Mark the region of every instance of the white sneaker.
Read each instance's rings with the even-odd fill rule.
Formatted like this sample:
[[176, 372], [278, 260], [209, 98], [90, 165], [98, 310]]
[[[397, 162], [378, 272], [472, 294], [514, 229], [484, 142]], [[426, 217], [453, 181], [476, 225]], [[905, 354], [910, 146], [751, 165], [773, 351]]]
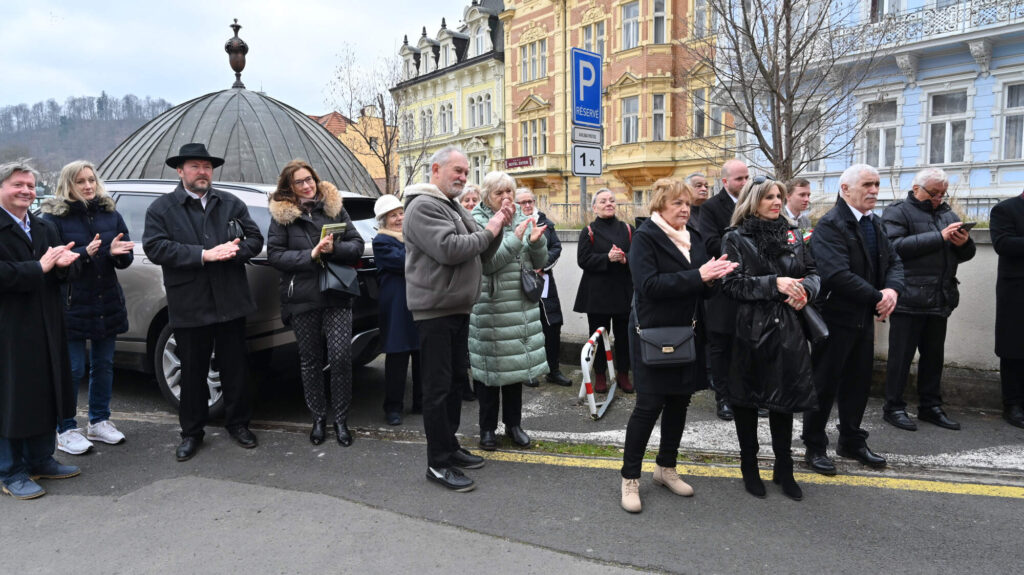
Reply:
[[94, 446], [84, 435], [81, 429], [75, 428], [57, 435], [57, 446], [60, 450], [70, 454], [76, 455], [83, 454]]
[[87, 428], [87, 439], [94, 441], [98, 441], [109, 444], [115, 445], [125, 441], [125, 435], [116, 428], [113, 423], [108, 420], [103, 420], [94, 425], [90, 423]]

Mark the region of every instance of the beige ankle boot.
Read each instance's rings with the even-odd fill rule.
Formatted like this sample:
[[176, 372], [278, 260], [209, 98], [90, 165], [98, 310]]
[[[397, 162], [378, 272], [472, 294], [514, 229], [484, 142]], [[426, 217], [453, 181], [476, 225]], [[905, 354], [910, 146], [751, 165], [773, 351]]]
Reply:
[[621, 489], [621, 504], [622, 508], [631, 513], [638, 513], [642, 511], [642, 506], [639, 494], [639, 479], [629, 479], [623, 478]]
[[694, 494], [693, 488], [679, 477], [674, 467], [661, 467], [656, 464], [653, 475], [653, 481], [657, 484], [664, 486], [677, 495], [688, 497]]

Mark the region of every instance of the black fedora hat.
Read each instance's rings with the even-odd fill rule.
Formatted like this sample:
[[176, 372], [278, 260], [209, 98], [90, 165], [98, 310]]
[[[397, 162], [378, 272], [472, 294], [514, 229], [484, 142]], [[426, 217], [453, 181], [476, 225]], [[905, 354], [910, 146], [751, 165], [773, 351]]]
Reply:
[[224, 164], [224, 159], [210, 155], [207, 151], [205, 145], [201, 143], [189, 143], [180, 147], [179, 155], [168, 158], [165, 162], [167, 166], [176, 169], [186, 160], [191, 159], [201, 159], [210, 161], [213, 167], [216, 168]]

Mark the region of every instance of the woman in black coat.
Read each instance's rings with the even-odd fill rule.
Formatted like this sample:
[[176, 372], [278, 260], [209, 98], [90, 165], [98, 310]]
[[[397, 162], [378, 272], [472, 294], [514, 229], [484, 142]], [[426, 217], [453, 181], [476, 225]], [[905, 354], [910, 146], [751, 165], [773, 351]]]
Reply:
[[[106, 192], [92, 164], [87, 161], [76, 161], [64, 166], [59, 177], [54, 197], [42, 204], [43, 217], [56, 225], [63, 243], [75, 242], [73, 250], [80, 255], [81, 275], [64, 289], [65, 320], [74, 394], [76, 401], [78, 386], [85, 375], [85, 367], [89, 364], [89, 422], [84, 432], [78, 426], [73, 411], [57, 425], [57, 447], [64, 452], [77, 455], [88, 451], [95, 441], [119, 445], [126, 437], [109, 421], [113, 379], [113, 361], [116, 335], [127, 331], [129, 327], [123, 293], [115, 270], [127, 268], [133, 261], [133, 244], [122, 216], [116, 211], [114, 201]], [[87, 353], [86, 340], [91, 342]]]
[[[580, 231], [577, 250], [577, 263], [583, 271], [573, 310], [588, 315], [588, 336], [603, 326], [614, 336], [614, 362], [618, 385], [625, 393], [633, 393], [633, 388], [629, 376], [630, 357], [626, 325], [633, 291], [627, 254], [630, 249], [633, 233], [631, 225], [617, 219], [615, 215], [615, 193], [605, 187], [596, 192], [592, 201], [592, 210], [597, 217], [590, 225]], [[596, 361], [594, 365], [595, 375], [594, 391], [605, 394], [608, 390], [606, 375], [607, 367], [604, 361]], [[594, 357], [604, 358], [603, 342], [599, 339]]]
[[[322, 294], [318, 277], [323, 268], [321, 260], [352, 266], [356, 265], [363, 254], [364, 242], [342, 205], [341, 195], [333, 184], [321, 181], [311, 166], [302, 160], [292, 160], [281, 172], [276, 190], [270, 197], [269, 208], [272, 218], [269, 230], [268, 255], [270, 264], [281, 272], [282, 319], [294, 328], [300, 356], [301, 375], [307, 404], [315, 419], [309, 440], [315, 445], [322, 443], [326, 435], [326, 416], [328, 407], [332, 407], [337, 441], [343, 446], [351, 446], [352, 438], [346, 422], [352, 393], [351, 363], [352, 297], [345, 295]], [[322, 372], [324, 365], [323, 351], [325, 343], [330, 367], [330, 398], [333, 405], [327, 406]], [[320, 238], [323, 225], [346, 223], [344, 232]]]
[[726, 395], [735, 413], [734, 419], [741, 452], [741, 469], [746, 490], [757, 497], [765, 497], [766, 491], [757, 467], [757, 407], [769, 409], [769, 421], [775, 458], [773, 481], [781, 484], [784, 494], [795, 500], [802, 500], [802, 491], [794, 480], [791, 450], [793, 414], [816, 408], [809, 345], [801, 325], [800, 310], [817, 295], [820, 285], [813, 260], [797, 228], [780, 216], [786, 193], [782, 183], [759, 177], [749, 181], [739, 195], [731, 223], [733, 227], [723, 239], [724, 253], [739, 267], [724, 278], [722, 290], [738, 303], [731, 371]]
[[[660, 179], [652, 186], [651, 218], [637, 230], [629, 255], [631, 276], [635, 289], [635, 311], [630, 315], [628, 331], [638, 399], [627, 426], [623, 461], [621, 505], [625, 510], [635, 513], [640, 511], [639, 482], [643, 457], [655, 424], [661, 416], [661, 438], [653, 480], [681, 496], [691, 496], [694, 490], [678, 477], [675, 469], [677, 454], [684, 427], [687, 410], [692, 394], [706, 387], [703, 323], [703, 301], [711, 291], [713, 283], [736, 267], [725, 259], [709, 259], [699, 234], [686, 226], [690, 214], [691, 188], [678, 180]], [[648, 366], [642, 363], [637, 329], [674, 326], [689, 326], [695, 323], [696, 361], [686, 365], [670, 367]]]

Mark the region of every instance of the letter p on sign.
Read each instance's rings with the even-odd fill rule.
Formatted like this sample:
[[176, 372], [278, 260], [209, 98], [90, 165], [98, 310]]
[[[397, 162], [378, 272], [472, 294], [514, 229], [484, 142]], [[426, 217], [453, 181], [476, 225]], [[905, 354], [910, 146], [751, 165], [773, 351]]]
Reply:
[[594, 86], [596, 79], [596, 72], [592, 63], [586, 60], [579, 60], [578, 76], [579, 80], [578, 100], [581, 102], [585, 101], [585, 94], [589, 91], [586, 89]]

